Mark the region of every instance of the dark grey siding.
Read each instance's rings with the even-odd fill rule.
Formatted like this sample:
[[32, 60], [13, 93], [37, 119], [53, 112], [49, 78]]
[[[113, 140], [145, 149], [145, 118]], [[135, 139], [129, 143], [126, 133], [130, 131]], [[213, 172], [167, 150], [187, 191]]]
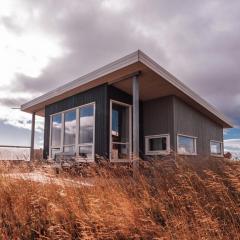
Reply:
[[166, 96], [168, 97], [164, 97], [148, 101], [147, 102], [143, 102], [143, 140], [145, 136], [151, 135], [166, 134], [170, 134], [170, 139], [171, 149], [174, 149], [174, 133], [173, 112], [173, 96]]
[[110, 99], [125, 103], [130, 104], [131, 106], [132, 102], [132, 96], [113, 86], [109, 85], [108, 88], [108, 100], [110, 100]]
[[96, 103], [95, 136], [95, 153], [102, 156], [108, 156], [108, 140], [109, 136], [108, 123], [107, 118], [108, 120], [108, 116], [107, 99], [107, 92], [108, 92], [107, 88], [108, 86], [104, 84], [84, 92], [75, 95], [67, 98], [63, 100], [47, 106], [45, 108], [45, 120], [44, 143], [44, 155], [45, 159], [49, 154], [49, 150], [50, 120], [50, 115], [56, 113], [69, 109], [89, 103], [94, 102]]
[[197, 153], [203, 155], [210, 155], [210, 140], [223, 141], [223, 128], [219, 125], [210, 119], [182, 101], [178, 98], [174, 96], [174, 128], [176, 132], [175, 137], [176, 139], [177, 134], [184, 134], [197, 137]]

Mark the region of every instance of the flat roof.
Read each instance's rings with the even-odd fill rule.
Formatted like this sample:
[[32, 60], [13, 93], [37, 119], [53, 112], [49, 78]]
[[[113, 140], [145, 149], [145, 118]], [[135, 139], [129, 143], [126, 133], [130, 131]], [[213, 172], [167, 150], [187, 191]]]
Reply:
[[[233, 125], [230, 120], [197, 94], [159, 65], [144, 53], [142, 51], [138, 50], [109, 64], [59, 87], [26, 103], [21, 106], [21, 110], [27, 112], [31, 113], [35, 112], [37, 115], [44, 116], [44, 110], [46, 106], [68, 97], [105, 83], [112, 84], [116, 84], [117, 87], [124, 89], [124, 84], [118, 86], [117, 83], [123, 82], [126, 77], [138, 71], [148, 72], [148, 81], [145, 81], [145, 86], [155, 80], [155, 85], [148, 90], [149, 94], [147, 97], [140, 88], [140, 100], [142, 95], [143, 100], [148, 100], [148, 96], [153, 95], [149, 93], [154, 90], [156, 98], [158, 93], [165, 91], [161, 88], [160, 83], [167, 86], [165, 88], [169, 94], [175, 94], [184, 98], [185, 101], [192, 105], [200, 111], [207, 115], [222, 126], [226, 128], [231, 128]], [[156, 88], [158, 82], [159, 92]], [[170, 88], [176, 90], [174, 91], [169, 91]], [[144, 78], [143, 74], [142, 78]]]

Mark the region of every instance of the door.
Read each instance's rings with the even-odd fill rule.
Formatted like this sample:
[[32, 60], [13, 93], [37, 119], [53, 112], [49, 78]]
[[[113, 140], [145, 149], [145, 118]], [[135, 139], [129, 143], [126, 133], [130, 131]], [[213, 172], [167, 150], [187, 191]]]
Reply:
[[132, 128], [131, 105], [111, 100], [110, 103], [110, 161], [120, 162], [123, 161], [130, 161], [131, 159], [132, 143], [131, 130]]

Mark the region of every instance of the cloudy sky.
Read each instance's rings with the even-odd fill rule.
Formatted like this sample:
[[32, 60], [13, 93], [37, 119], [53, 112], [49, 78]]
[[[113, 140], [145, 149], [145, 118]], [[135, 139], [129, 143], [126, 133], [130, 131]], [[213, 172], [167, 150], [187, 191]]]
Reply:
[[[16, 109], [11, 109], [41, 94], [78, 77], [138, 49], [142, 50], [182, 81], [189, 86], [230, 118], [235, 125], [234, 129], [225, 131], [225, 147], [233, 152], [240, 152], [240, 30], [240, 1], [236, 0], [204, 0], [200, 1], [188, 0], [181, 1], [177, 0], [82, 0], [43, 0], [39, 1], [31, 0], [1, 0], [0, 6], [0, 144], [13, 144], [30, 145], [30, 134], [31, 118], [28, 114], [22, 113]], [[37, 117], [37, 127], [36, 142], [39, 147], [42, 143], [43, 120]]]

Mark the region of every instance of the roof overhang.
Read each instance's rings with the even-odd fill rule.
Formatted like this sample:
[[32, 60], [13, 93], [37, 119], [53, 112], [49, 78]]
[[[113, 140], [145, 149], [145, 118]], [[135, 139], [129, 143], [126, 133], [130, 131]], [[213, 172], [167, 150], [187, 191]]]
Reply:
[[44, 116], [44, 110], [46, 106], [78, 93], [85, 91], [89, 89], [105, 83], [114, 85], [116, 87], [130, 94], [131, 94], [131, 81], [130, 77], [137, 72], [141, 72], [140, 78], [140, 100], [145, 101], [159, 97], [170, 95], [175, 95], [179, 97], [189, 104], [203, 113], [225, 128], [233, 127], [232, 122], [219, 112], [211, 105], [159, 65], [145, 54], [139, 50], [103, 67], [55, 89], [22, 105], [20, 110], [31, 113], [35, 112], [37, 115]]

